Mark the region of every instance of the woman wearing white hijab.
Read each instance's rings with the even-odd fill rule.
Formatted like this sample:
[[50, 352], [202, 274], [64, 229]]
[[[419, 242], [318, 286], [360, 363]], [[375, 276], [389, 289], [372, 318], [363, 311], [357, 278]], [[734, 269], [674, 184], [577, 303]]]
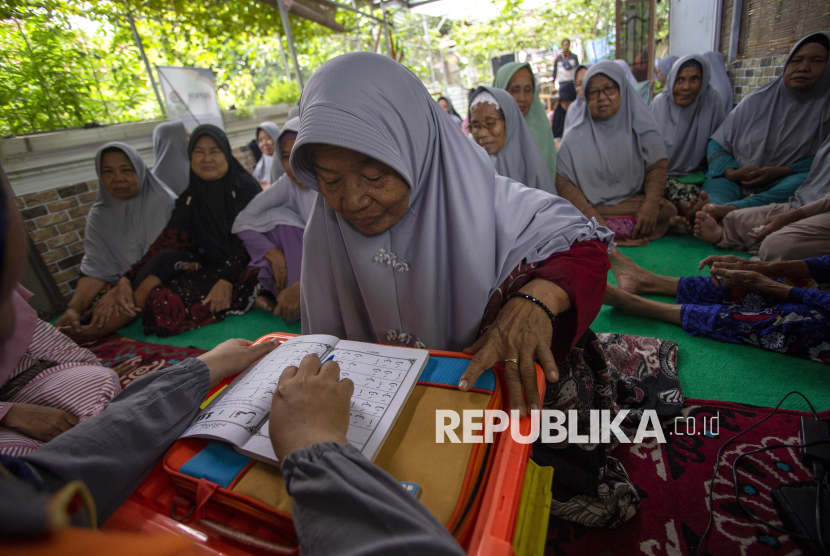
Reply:
[[697, 214], [700, 225], [710, 229], [729, 212], [743, 208], [786, 202], [807, 177], [814, 157], [823, 141], [830, 135], [830, 66], [827, 62], [830, 49], [830, 32], [822, 31], [801, 39], [789, 53], [782, 75], [743, 99], [712, 136], [707, 151], [709, 170], [703, 189], [710, 203]]
[[290, 171], [289, 158], [299, 130], [300, 118], [296, 117], [285, 123], [277, 140], [279, 161], [286, 172], [267, 189], [256, 196], [237, 216], [231, 231], [242, 240], [252, 259], [247, 268], [257, 270], [259, 280], [275, 298], [260, 296], [257, 300], [257, 305], [288, 321], [294, 321], [299, 317], [300, 305], [300, 274], [302, 258], [303, 232], [315, 201], [317, 194], [298, 181]]
[[700, 168], [705, 166], [708, 139], [717, 129], [724, 117], [721, 97], [711, 85], [711, 73], [708, 61], [701, 55], [689, 55], [677, 60], [668, 76], [667, 87], [654, 100], [650, 107], [665, 143], [668, 159], [668, 180], [665, 197], [677, 206], [679, 214], [687, 220], [678, 220], [679, 231], [688, 231], [688, 224], [693, 223], [694, 213], [691, 206], [700, 194], [700, 187], [705, 178]]
[[[543, 406], [534, 382], [533, 360], [539, 360], [549, 382], [544, 403], [545, 407], [579, 407], [581, 402], [616, 404], [611, 399], [625, 384], [591, 367], [597, 338], [586, 328], [599, 311], [612, 235], [561, 198], [517, 183], [496, 173], [485, 152], [470, 142], [434, 100], [416, 76], [391, 58], [371, 53], [351, 53], [329, 60], [310, 79], [301, 99], [301, 126], [291, 157], [291, 171], [303, 184], [320, 192], [305, 231], [302, 277], [302, 333], [325, 333], [352, 340], [460, 351], [475, 354], [458, 387], [468, 391], [483, 370], [502, 360], [506, 365], [505, 378], [511, 407], [522, 411]], [[614, 489], [607, 505], [584, 519], [595, 524], [619, 523], [632, 515], [639, 498], [632, 489], [620, 498]], [[579, 361], [592, 371], [580, 375], [572, 365]], [[580, 519], [583, 511], [571, 511], [570, 519]], [[556, 316], [552, 321], [543, 306]], [[609, 388], [594, 388], [600, 381]]]
[[470, 115], [470, 128], [473, 139], [486, 150], [497, 172], [501, 175], [528, 186], [556, 194], [555, 188], [548, 169], [542, 157], [537, 144], [517, 104], [506, 90], [481, 85], [471, 96], [469, 111]]
[[570, 201], [586, 215], [616, 228], [618, 242], [625, 241], [627, 245], [643, 245], [664, 235], [668, 229], [670, 220], [677, 213], [674, 205], [663, 198], [667, 176], [666, 150], [656, 122], [645, 104], [641, 103], [618, 63], [607, 61], [592, 66], [586, 74], [582, 88], [586, 101], [560, 145], [556, 186], [558, 193]]
[[[98, 196], [88, 216], [84, 244], [84, 255], [80, 267], [81, 276], [64, 315], [54, 325], [67, 328], [61, 330], [70, 336], [81, 333], [81, 321], [95, 298], [107, 285], [116, 283], [135, 261], [141, 258], [167, 224], [175, 204], [175, 194], [150, 171], [134, 148], [124, 143], [113, 142], [105, 145], [98, 151], [95, 161], [99, 182]], [[106, 296], [94, 309], [91, 324], [99, 328], [111, 318], [114, 307], [111, 296]]]
[[153, 131], [153, 147], [155, 159], [151, 172], [178, 196], [187, 188], [189, 181], [190, 162], [188, 152], [188, 134], [184, 124], [180, 121], [160, 123]]
[[276, 144], [280, 131], [278, 126], [271, 122], [262, 122], [257, 128], [256, 132], [257, 144], [262, 154], [262, 156], [254, 169], [253, 174], [254, 178], [258, 181], [263, 189], [267, 189], [272, 182], [270, 181], [272, 164], [276, 149]]

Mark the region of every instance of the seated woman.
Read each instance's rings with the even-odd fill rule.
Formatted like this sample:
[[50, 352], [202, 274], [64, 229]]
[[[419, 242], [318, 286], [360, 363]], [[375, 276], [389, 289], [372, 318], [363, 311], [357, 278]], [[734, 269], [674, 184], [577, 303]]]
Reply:
[[724, 119], [722, 100], [711, 84], [711, 73], [708, 61], [701, 55], [690, 55], [679, 59], [668, 75], [667, 86], [652, 102], [650, 109], [658, 124], [659, 129], [665, 143], [668, 159], [668, 178], [665, 197], [677, 207], [679, 214], [673, 226], [676, 232], [688, 233], [696, 212], [694, 203], [700, 194], [700, 187], [705, 178], [700, 169], [705, 166], [707, 145], [710, 138]]
[[[290, 158], [292, 172], [301, 182], [320, 193], [305, 231], [301, 307], [303, 333], [325, 333], [352, 340], [466, 352], [474, 356], [458, 387], [467, 392], [483, 371], [499, 361], [505, 362], [507, 394], [512, 407], [524, 414], [529, 409], [562, 407], [615, 406], [613, 381], [588, 327], [597, 313], [608, 267], [607, 251], [613, 246], [611, 234], [561, 198], [518, 183], [496, 173], [485, 152], [467, 141], [413, 73], [388, 57], [366, 52], [342, 55], [325, 63], [310, 79], [304, 93], [300, 131]], [[639, 498], [634, 490], [612, 490], [611, 499], [585, 501], [585, 511], [571, 512], [569, 519], [590, 521], [595, 526], [621, 523], [634, 514]], [[533, 362], [538, 360], [549, 382], [543, 401], [536, 386]], [[604, 454], [605, 446], [571, 447], [573, 453]], [[601, 464], [582, 466], [598, 480], [606, 478]], [[656, 389], [633, 378], [648, 399]], [[555, 516], [566, 512], [568, 497], [553, 509]], [[562, 446], [550, 450], [570, 459], [572, 453]], [[595, 380], [609, 386], [596, 389]]]
[[552, 114], [551, 128], [555, 139], [561, 139], [564, 132], [565, 122], [569, 109], [576, 100], [577, 94], [574, 82], [565, 82], [560, 85], [559, 100]]
[[173, 121], [160, 124], [153, 131], [153, 147], [155, 160], [151, 172], [166, 185], [178, 196], [187, 188], [189, 175], [188, 138], [187, 130], [181, 121]]
[[586, 102], [560, 145], [556, 188], [559, 194], [570, 201], [589, 218], [595, 218], [603, 226], [609, 218], [619, 232], [616, 241], [622, 245], [645, 245], [651, 240], [662, 237], [667, 232], [671, 218], [677, 214], [675, 206], [664, 198], [667, 162], [665, 146], [654, 119], [646, 105], [641, 102], [619, 66], [615, 62], [605, 61], [592, 66], [586, 74], [583, 86]]
[[243, 244], [231, 231], [234, 219], [261, 190], [257, 182], [232, 155], [230, 145], [224, 132], [213, 125], [201, 125], [191, 133], [189, 148], [191, 163], [190, 185], [178, 199], [168, 224], [147, 251], [118, 282], [118, 287], [106, 294], [115, 298], [117, 314], [101, 328], [82, 331], [83, 338], [95, 338], [111, 333], [130, 323], [140, 312], [143, 316], [144, 333], [170, 336], [223, 320], [227, 313], [240, 314], [246, 312], [256, 300], [257, 278], [246, 269], [250, 258]]
[[731, 82], [725, 67], [725, 55], [720, 52], [710, 51], [703, 54], [709, 63], [711, 71], [711, 85], [719, 94], [723, 103], [725, 117], [731, 112], [734, 107], [734, 94]]
[[[710, 267], [711, 278], [698, 277], [678, 278], [657, 275], [640, 268], [616, 249], [612, 254], [612, 270], [620, 287], [607, 286], [605, 303], [633, 315], [643, 316], [682, 326], [690, 336], [705, 336], [731, 343], [750, 345], [830, 364], [830, 329], [826, 326], [830, 315], [830, 292], [825, 291], [830, 282], [830, 256], [799, 261], [757, 262], [733, 256], [709, 256], [701, 262], [699, 268]], [[677, 295], [677, 306], [639, 297], [640, 294]], [[794, 279], [807, 288], [788, 285]]]
[[438, 104], [446, 111], [457, 125], [462, 126], [462, 120], [459, 114], [455, 110], [449, 97], [443, 96], [439, 96], [437, 99]]
[[555, 194], [555, 188], [537, 145], [517, 105], [506, 91], [492, 87], [482, 86], [477, 88], [471, 98], [469, 110], [472, 137], [488, 154], [497, 172], [501, 175], [528, 186]]
[[736, 210], [727, 214], [719, 224], [708, 214], [702, 213], [695, 227], [695, 233], [702, 240], [725, 249], [746, 250], [766, 261], [785, 260], [797, 260], [821, 256], [830, 252], [830, 135], [815, 157], [808, 177], [787, 203], [779, 203]]
[[729, 115], [711, 138], [707, 151], [709, 166], [708, 176], [702, 188], [709, 202], [703, 209], [718, 222], [731, 210], [786, 202], [806, 179], [814, 156], [823, 142], [830, 134], [830, 112], [827, 108], [830, 97], [830, 67], [827, 63], [830, 46], [830, 31], [810, 35], [799, 41], [789, 54], [782, 75], [744, 98]]
[[262, 154], [262, 156], [255, 167], [253, 172], [253, 176], [259, 183], [263, 190], [267, 189], [272, 182], [270, 181], [272, 164], [276, 148], [275, 145], [280, 131], [278, 126], [271, 122], [262, 122], [257, 128], [257, 144]]
[[585, 102], [584, 98], [583, 87], [584, 77], [587, 72], [588, 67], [584, 65], [579, 65], [576, 70], [574, 84], [577, 95], [575, 100], [566, 113], [563, 134], [572, 126], [577, 114], [582, 110], [582, 106]]
[[80, 277], [64, 315], [54, 324], [70, 337], [80, 339], [83, 322], [99, 330], [116, 314], [114, 295], [102, 298], [90, 314], [89, 308], [98, 295], [116, 283], [135, 261], [142, 257], [167, 224], [175, 203], [175, 194], [147, 168], [138, 152], [132, 147], [123, 143], [108, 143], [98, 151], [95, 163], [100, 185], [97, 198], [88, 215], [84, 244], [84, 255], [80, 265]]
[[550, 122], [547, 117], [543, 106], [538, 96], [538, 86], [529, 63], [510, 62], [501, 67], [494, 80], [493, 87], [506, 90], [516, 101], [535, 140], [549, 171], [551, 181], [555, 183], [557, 157], [555, 142], [550, 127]]
[[298, 181], [291, 172], [289, 158], [299, 129], [300, 117], [295, 117], [284, 125], [278, 139], [279, 150], [285, 173], [269, 188], [256, 196], [236, 218], [232, 230], [242, 241], [251, 257], [248, 269], [257, 270], [259, 280], [273, 297], [262, 295], [257, 300], [257, 305], [288, 321], [299, 319], [300, 305], [300, 273], [302, 261], [303, 232], [318, 194]]

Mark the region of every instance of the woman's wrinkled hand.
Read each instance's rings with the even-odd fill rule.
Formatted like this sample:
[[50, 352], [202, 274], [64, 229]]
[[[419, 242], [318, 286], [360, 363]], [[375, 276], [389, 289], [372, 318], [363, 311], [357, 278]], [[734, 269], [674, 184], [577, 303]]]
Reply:
[[[500, 312], [495, 323], [471, 346], [463, 351], [474, 356], [459, 383], [459, 388], [463, 391], [468, 391], [482, 373], [498, 362], [505, 362], [505, 377], [511, 409], [518, 409], [523, 418], [528, 410], [541, 409], [541, 399], [537, 384], [535, 361], [538, 360], [548, 381], [555, 383], [558, 379], [558, 370], [550, 348], [553, 330], [551, 321], [545, 312], [537, 305], [523, 298], [514, 298], [505, 305]], [[519, 360], [517, 363], [508, 360]]]
[[[804, 212], [799, 209], [767, 218], [759, 227], [754, 229], [747, 234], [756, 240], [761, 240], [789, 225], [805, 218]], [[757, 228], [762, 228], [756, 232]]]
[[660, 202], [645, 201], [635, 215], [636, 224], [632, 234], [632, 239], [647, 238], [654, 233], [659, 214], [660, 206]]
[[287, 287], [287, 266], [284, 254], [282, 251], [276, 248], [272, 248], [266, 253], [265, 257], [270, 263], [274, 278], [277, 290], [282, 291]]
[[299, 317], [300, 313], [300, 281], [281, 291], [277, 298], [277, 303], [273, 312], [274, 315], [282, 317], [286, 321], [291, 321]]
[[229, 309], [231, 307], [233, 284], [228, 281], [220, 278], [211, 289], [207, 296], [203, 299], [202, 303], [208, 306], [212, 314]]
[[141, 312], [141, 308], [135, 306], [134, 294], [130, 280], [128, 278], [122, 277], [119, 281], [116, 289], [115, 300], [119, 311], [131, 317], [134, 317]]
[[48, 442], [77, 424], [79, 420], [67, 412], [60, 409], [27, 403], [14, 403], [0, 422], [0, 425], [15, 429], [29, 437], [42, 442]]
[[709, 271], [713, 281], [718, 286], [722, 285], [730, 289], [758, 291], [763, 292], [770, 286], [779, 284], [771, 279], [757, 272], [748, 270], [733, 270], [720, 267], [716, 265]]
[[100, 299], [93, 310], [92, 318], [90, 324], [94, 328], [102, 328], [104, 324], [108, 323], [112, 318], [120, 315], [120, 310], [118, 300], [117, 289], [113, 288]]
[[81, 333], [81, 316], [79, 312], [72, 308], [67, 308], [64, 314], [55, 322], [54, 326], [60, 331], [66, 334], [71, 333]]

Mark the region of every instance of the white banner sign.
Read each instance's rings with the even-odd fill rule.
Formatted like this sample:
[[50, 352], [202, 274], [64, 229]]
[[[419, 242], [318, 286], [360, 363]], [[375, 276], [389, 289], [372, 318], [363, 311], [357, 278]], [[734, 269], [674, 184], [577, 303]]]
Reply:
[[168, 119], [172, 121], [182, 121], [189, 133], [200, 124], [212, 124], [224, 130], [223, 118], [217, 100], [212, 70], [206, 68], [186, 67], [157, 67], [160, 81], [168, 112]]

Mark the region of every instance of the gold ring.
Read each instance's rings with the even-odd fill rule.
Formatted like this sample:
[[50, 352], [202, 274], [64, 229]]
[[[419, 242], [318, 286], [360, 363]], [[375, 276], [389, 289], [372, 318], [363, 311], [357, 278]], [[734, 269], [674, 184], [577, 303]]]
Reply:
[[518, 364], [519, 360], [517, 359], [507, 359], [503, 361], [505, 362], [503, 363], [514, 363]]

